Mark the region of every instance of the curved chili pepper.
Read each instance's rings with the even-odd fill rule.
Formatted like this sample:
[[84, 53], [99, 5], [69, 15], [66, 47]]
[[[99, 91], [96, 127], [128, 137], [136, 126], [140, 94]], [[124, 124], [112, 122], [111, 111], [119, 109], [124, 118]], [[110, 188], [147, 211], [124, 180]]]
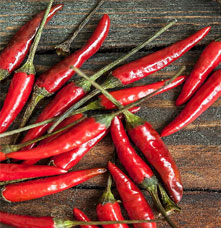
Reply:
[[52, 157], [50, 161], [54, 166], [63, 169], [68, 170], [75, 166], [86, 154], [92, 148], [99, 142], [104, 138], [107, 133], [107, 131], [104, 131], [93, 139], [92, 139], [88, 142], [85, 143], [78, 148], [75, 149], [65, 153]]
[[[21, 126], [25, 125], [30, 116], [38, 102], [45, 97], [50, 96], [63, 86], [74, 74], [74, 70], [70, 68], [73, 65], [79, 67], [81, 67], [84, 62], [97, 52], [108, 34], [110, 25], [110, 19], [108, 15], [104, 14], [91, 37], [83, 47], [79, 50], [67, 57], [63, 60], [51, 68], [46, 72], [40, 75], [36, 81], [32, 97], [30, 102], [25, 112], [24, 117], [22, 121]], [[76, 91], [73, 91], [72, 98], [72, 102], [74, 102], [80, 98], [90, 89], [90, 84], [84, 81], [76, 84]], [[60, 109], [64, 108], [62, 103], [61, 105]], [[57, 112], [53, 114], [55, 116]], [[44, 116], [40, 117], [43, 118]]]
[[216, 72], [212, 74], [209, 78], [203, 85], [195, 94], [187, 104], [178, 116], [162, 130], [161, 135], [163, 137], [170, 135], [180, 130], [192, 122], [205, 111], [220, 97], [221, 93], [221, 70], [217, 70]]
[[72, 77], [75, 72], [69, 67], [73, 65], [79, 67], [89, 58], [96, 53], [104, 41], [107, 35], [108, 35], [110, 24], [110, 19], [108, 15], [104, 14], [91, 37], [88, 41], [81, 49], [74, 53], [69, 56], [62, 61], [57, 64], [46, 72], [39, 76], [36, 82], [36, 86], [40, 88], [42, 90], [46, 90], [50, 95], [57, 91], [66, 82]]
[[195, 65], [193, 70], [190, 75], [187, 79], [185, 83], [179, 96], [176, 101], [176, 105], [181, 105], [187, 102], [193, 95], [197, 90], [203, 83], [207, 77], [212, 71], [214, 69], [217, 67], [221, 60], [221, 40], [217, 40], [212, 42], [205, 48], [200, 57]]
[[[96, 208], [96, 212], [99, 220], [102, 221], [119, 221], [124, 220], [123, 216], [121, 212], [120, 206], [116, 200], [115, 200], [114, 196], [111, 191], [111, 185], [112, 183], [111, 178], [109, 175], [108, 182], [106, 189], [102, 195], [99, 203]], [[128, 228], [130, 227], [126, 224], [115, 224], [111, 225], [103, 225], [104, 228]]]
[[[148, 95], [162, 87], [165, 83], [168, 80], [164, 80], [154, 83], [142, 86], [138, 86], [122, 89], [115, 91], [110, 92], [110, 94], [124, 106], [134, 102]], [[103, 95], [100, 95], [98, 99], [99, 100], [94, 101], [90, 103], [86, 106], [82, 108], [85, 111], [99, 109], [113, 109], [117, 107], [108, 99]], [[153, 96], [163, 93], [180, 85], [185, 81], [186, 77], [187, 76], [179, 76], [179, 77], [167, 86], [160, 91], [155, 94]]]
[[35, 69], [33, 63], [34, 57], [38, 44], [40, 40], [41, 34], [51, 8], [53, 0], [51, 0], [48, 5], [47, 9], [45, 12], [44, 16], [37, 33], [33, 43], [31, 47], [31, 52], [30, 50], [29, 56], [25, 64], [19, 69], [18, 69], [14, 75], [9, 88], [7, 95], [0, 113], [0, 133], [1, 133], [7, 130], [7, 129], [22, 109], [26, 102], [32, 90], [33, 82], [34, 84], [35, 73]]
[[79, 184], [93, 177], [101, 174], [107, 171], [103, 168], [95, 168], [93, 169], [83, 170], [79, 171], [75, 171], [53, 177], [48, 177], [43, 179], [33, 180], [21, 183], [12, 184], [6, 185], [2, 191], [2, 195], [3, 199], [9, 202], [18, 202], [25, 201], [42, 197], [48, 195], [54, 194], [70, 188]]
[[55, 47], [57, 55], [61, 55], [65, 56], [69, 54], [70, 54], [70, 50], [71, 44], [76, 37], [79, 33], [81, 31], [91, 18], [96, 12], [104, 2], [106, 0], [99, 0], [99, 2], [97, 4], [87, 16], [79, 25], [72, 35], [66, 40], [60, 44]]
[[77, 148], [83, 144], [89, 141], [108, 129], [110, 125], [113, 115], [103, 114], [105, 115], [99, 115], [85, 119], [74, 127], [70, 128], [68, 132], [66, 132], [54, 140], [48, 143], [29, 150], [14, 152], [5, 155], [9, 158], [13, 158], [21, 160], [27, 160], [40, 159], [49, 157], [57, 155]]
[[24, 72], [18, 72], [16, 73], [15, 73], [12, 80], [5, 100], [2, 108], [0, 112], [0, 133], [5, 132], [20, 112], [24, 106], [32, 90], [32, 86], [33, 86], [35, 75], [33, 74], [28, 74]]
[[148, 55], [142, 58], [129, 63], [119, 67], [112, 72], [112, 76], [120, 81], [124, 85], [134, 82], [143, 78], [165, 67], [171, 63], [176, 60], [188, 51], [202, 39], [207, 35], [211, 28], [212, 27], [208, 26], [200, 30], [194, 34], [185, 39], [174, 44], [168, 47]]
[[183, 187], [180, 173], [168, 149], [161, 138], [159, 134], [154, 130], [150, 124], [141, 118], [132, 114], [133, 113], [127, 113], [126, 118], [127, 126], [127, 130], [131, 138], [135, 144], [142, 152], [146, 158], [150, 163], [157, 171], [161, 177], [167, 189], [175, 203], [179, 202], [181, 200], [183, 193]]
[[121, 121], [118, 117], [115, 117], [112, 122], [110, 130], [113, 141], [120, 161], [123, 165], [133, 180], [148, 191], [153, 199], [157, 207], [164, 216], [168, 222], [172, 227], [177, 227], [173, 223], [168, 217], [167, 212], [176, 211], [181, 211], [170, 199], [165, 191], [163, 191], [164, 196], [167, 196], [167, 198], [163, 198], [163, 205], [166, 205], [166, 208], [164, 209], [161, 203], [160, 199], [158, 195], [158, 185], [160, 185], [156, 177], [153, 173], [151, 169], [142, 159], [136, 152], [130, 143], [129, 139], [124, 129], [124, 127]]
[[[8, 76], [22, 63], [28, 52], [35, 35], [36, 34], [44, 15], [45, 11], [41, 11], [43, 12], [38, 13], [34, 18], [21, 27], [19, 31], [16, 33], [8, 44], [2, 51], [0, 55], [0, 81], [4, 79]], [[50, 19], [54, 16], [57, 11], [63, 8], [63, 4], [57, 4], [52, 7], [48, 16], [47, 19], [46, 23], [48, 23]]]
[[68, 171], [59, 168], [42, 165], [34, 166], [25, 166], [21, 164], [4, 164], [0, 163], [0, 181], [7, 181], [23, 179], [40, 177], [47, 176], [51, 176], [65, 173]]
[[[119, 193], [123, 203], [123, 205], [127, 211], [128, 215], [129, 215], [130, 219], [154, 219], [154, 215], [148, 203], [142, 193], [130, 179], [117, 167], [112, 163], [108, 161], [108, 168], [115, 181], [117, 189]], [[156, 223], [143, 223], [138, 225], [136, 224], [132, 225], [136, 228], [151, 228], [156, 227]]]
[[[86, 221], [91, 221], [82, 211], [77, 208], [74, 208], [73, 211], [73, 213], [75, 217], [78, 221], [83, 221], [88, 222]], [[79, 227], [83, 228], [99, 228], [98, 226], [94, 225], [83, 225]]]

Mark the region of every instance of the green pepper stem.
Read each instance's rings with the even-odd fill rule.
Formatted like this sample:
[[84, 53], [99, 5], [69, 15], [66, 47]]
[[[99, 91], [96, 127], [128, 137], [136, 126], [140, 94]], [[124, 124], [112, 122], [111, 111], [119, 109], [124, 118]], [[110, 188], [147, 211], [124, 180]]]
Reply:
[[8, 153], [17, 151], [25, 147], [34, 143], [36, 143], [49, 137], [57, 134], [71, 127], [72, 127], [77, 124], [84, 120], [87, 117], [85, 116], [84, 116], [79, 119], [69, 124], [64, 127], [57, 130], [49, 134], [47, 134], [38, 138], [31, 140], [28, 141], [20, 144], [14, 145], [1, 145], [1, 151], [5, 153]]
[[99, 2], [97, 4], [87, 16], [79, 25], [72, 35], [71, 36], [71, 37], [66, 40], [62, 43], [58, 45], [55, 47], [56, 51], [57, 54], [60, 55], [66, 56], [67, 55], [70, 53], [70, 48], [71, 44], [75, 38], [76, 38], [79, 33], [85, 26], [91, 18], [101, 6], [104, 2], [106, 0], [99, 0]]
[[17, 129], [10, 131], [5, 132], [0, 134], [0, 138], [1, 138], [12, 135], [26, 131], [37, 127], [41, 126], [45, 124], [47, 124], [56, 120], [56, 118], [52, 118], [41, 122], [33, 124]]
[[90, 78], [92, 77], [88, 77], [84, 72], [79, 69], [75, 67], [71, 67], [74, 71], [86, 80], [88, 81], [98, 90], [106, 97], [112, 102], [119, 108], [123, 108], [124, 106], [118, 101], [108, 92], [102, 87], [104, 86], [102, 86], [97, 83], [92, 79]]
[[159, 190], [161, 197], [163, 205], [167, 214], [170, 214], [175, 211], [179, 212], [182, 209], [172, 201], [163, 187], [159, 182], [158, 184]]
[[69, 228], [80, 225], [80, 226], [87, 225], [103, 225], [120, 224], [131, 224], [148, 223], [159, 222], [163, 220], [164, 219], [160, 219], [144, 220], [130, 220], [112, 221], [90, 221], [86, 222], [82, 221], [74, 221], [68, 220], [64, 221], [62, 220], [54, 219], [54, 222], [55, 228]]
[[145, 178], [141, 185], [149, 192], [155, 204], [161, 213], [164, 217], [165, 219], [172, 228], [176, 228], [176, 226], [169, 217], [167, 213], [162, 205], [160, 200], [158, 196], [158, 181], [156, 177], [154, 176], [151, 178]]
[[33, 63], [34, 58], [39, 42], [41, 38], [42, 32], [44, 27], [49, 13], [53, 3], [53, 0], [50, 0], [46, 10], [44, 16], [42, 20], [39, 28], [35, 37], [32, 45], [30, 51], [30, 53], [26, 62]]
[[[151, 42], [176, 23], [176, 20], [174, 20], [168, 24], [164, 27], [162, 28], [150, 38], [130, 51], [129, 53], [124, 56], [119, 58], [113, 62], [104, 67], [96, 73], [95, 74], [91, 76], [91, 80], [95, 81], [97, 79], [102, 75], [110, 70], [137, 52], [145, 46]], [[74, 105], [67, 110], [52, 126], [49, 130], [48, 133], [52, 132], [54, 128], [66, 118], [70, 116], [73, 111], [74, 110], [78, 108], [92, 98], [100, 92], [96, 90], [94, 91], [93, 91]], [[104, 87], [106, 89], [115, 87], [115, 80], [117, 79], [112, 77], [107, 80], [106, 81], [103, 85], [103, 89]]]
[[112, 182], [111, 175], [109, 175], [108, 178], [107, 185], [105, 190], [102, 195], [100, 199], [100, 203], [104, 205], [104, 204], [109, 203], [113, 203], [117, 202], [114, 197], [114, 196], [111, 191]]

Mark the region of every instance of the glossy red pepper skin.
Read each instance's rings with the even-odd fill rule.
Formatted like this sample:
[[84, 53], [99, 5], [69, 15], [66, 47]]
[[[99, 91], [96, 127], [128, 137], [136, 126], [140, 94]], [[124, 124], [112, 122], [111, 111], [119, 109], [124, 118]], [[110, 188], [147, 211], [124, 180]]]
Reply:
[[41, 159], [57, 155], [77, 148], [86, 142], [94, 138], [103, 132], [107, 130], [110, 125], [112, 119], [112, 115], [99, 115], [99, 116], [87, 118], [78, 124], [69, 129], [69, 131], [63, 134], [54, 140], [45, 144], [29, 150], [14, 152], [5, 155], [9, 158], [13, 158], [21, 160], [26, 160]]
[[143, 182], [145, 178], [152, 178], [154, 175], [152, 171], [136, 152], [132, 146], [127, 135], [123, 125], [119, 117], [115, 117], [112, 121], [110, 130], [111, 132], [112, 139], [114, 143], [117, 153], [119, 159], [129, 174], [132, 179], [137, 183], [140, 184]]
[[[124, 106], [134, 102], [155, 91], [164, 85], [165, 81], [168, 81], [166, 80], [162, 80], [162, 81], [142, 86], [139, 86], [128, 88], [123, 89], [111, 92], [109, 93]], [[153, 96], [163, 93], [180, 85], [185, 81], [186, 77], [187, 76], [179, 76], [179, 77], [167, 86]], [[103, 95], [99, 95], [99, 105], [106, 109], [113, 109], [117, 107], [108, 99]]]
[[68, 170], [75, 166], [86, 154], [86, 153], [90, 151], [90, 149], [94, 147], [97, 143], [101, 141], [107, 133], [107, 131], [104, 131], [93, 139], [92, 139], [88, 142], [85, 143], [78, 148], [77, 148], [66, 153], [65, 153], [52, 157], [50, 161], [56, 167], [66, 170]]
[[32, 88], [34, 81], [35, 75], [33, 74], [28, 74], [24, 72], [16, 72], [14, 75], [12, 80], [6, 97], [2, 108], [0, 112], [0, 133], [5, 132], [20, 112], [24, 106], [27, 101], [30, 94], [32, 90]]
[[[73, 211], [73, 213], [75, 217], [78, 221], [83, 221], [88, 222], [86, 221], [91, 221], [82, 211], [77, 208], [74, 208]], [[83, 228], [99, 228], [98, 226], [94, 225], [83, 225], [79, 227]]]
[[217, 67], [221, 60], [221, 41], [213, 41], [205, 48], [200, 57], [195, 65], [193, 70], [190, 75], [187, 79], [185, 83], [179, 96], [176, 101], [176, 105], [181, 105], [187, 102], [193, 95], [206, 79], [207, 77], [212, 71], [214, 69]]
[[[99, 203], [96, 208], [96, 212], [99, 220], [102, 221], [120, 221], [124, 220], [124, 218], [121, 212], [121, 210], [120, 206], [116, 200], [115, 200], [114, 196], [111, 191], [111, 184], [112, 182], [110, 177], [109, 176], [108, 183], [108, 184], [105, 191], [104, 191], [102, 195]], [[102, 224], [103, 228], [129, 228], [127, 224], [113, 224], [109, 225], [103, 225]]]
[[[110, 161], [108, 164], [108, 168], [111, 174], [115, 181], [117, 189], [119, 193], [123, 203], [123, 205], [127, 211], [128, 215], [129, 215], [130, 219], [154, 219], [154, 215], [148, 203], [144, 197], [142, 193], [130, 179], [117, 167], [112, 163]], [[140, 224], [134, 224], [133, 226], [136, 228], [156, 228], [156, 223], [144, 223]]]
[[50, 94], [52, 94], [62, 87], [73, 75], [75, 73], [73, 69], [69, 68], [72, 66], [76, 66], [74, 67], [80, 68], [83, 63], [98, 51], [98, 50], [104, 41], [108, 33], [110, 25], [110, 20], [109, 15], [105, 14], [100, 21], [96, 29], [91, 37], [88, 41], [81, 49], [67, 57], [62, 61], [57, 64], [46, 72], [39, 76], [36, 82], [36, 85], [41, 88], [45, 90]]
[[53, 177], [48, 177], [43, 179], [33, 180], [21, 183], [12, 184], [6, 185], [2, 191], [2, 196], [4, 200], [11, 202], [18, 202], [30, 200], [39, 198], [48, 195], [54, 194], [70, 188], [84, 182], [93, 177], [101, 174], [107, 171], [103, 168], [95, 168], [93, 169], [83, 170], [79, 171], [75, 171]]
[[139, 59], [119, 67], [112, 72], [112, 76], [120, 81], [122, 85], [126, 85], [132, 83], [145, 77], [165, 67], [180, 57], [188, 51], [202, 39], [207, 35], [211, 28], [212, 27], [205, 27], [189, 37], [172, 45], [168, 47], [158, 51]]
[[53, 218], [49, 217], [50, 216], [41, 217], [37, 217], [22, 215], [11, 214], [4, 212], [0, 212], [0, 223], [2, 223], [19, 228], [55, 228]]
[[[116, 202], [111, 202], [103, 204], [99, 203], [97, 206], [96, 210], [98, 218], [101, 221], [120, 221], [124, 220], [123, 215], [122, 217], [121, 209], [118, 203], [115, 201]], [[124, 224], [115, 224], [111, 225], [103, 225], [104, 228], [128, 228], [128, 225]]]
[[168, 149], [164, 143], [160, 136], [152, 127], [149, 123], [145, 121], [138, 117], [136, 117], [140, 119], [133, 121], [127, 121], [127, 132], [129, 133], [130, 137], [135, 144], [142, 152], [146, 158], [150, 163], [157, 171], [161, 177], [161, 178], [174, 202], [177, 203], [181, 200], [183, 193], [183, 187], [179, 170]]
[[64, 170], [59, 168], [42, 165], [36, 166], [25, 166], [21, 164], [0, 164], [0, 181], [7, 181], [23, 179], [41, 177], [46, 176], [50, 176], [62, 174], [66, 173], [67, 171]]
[[220, 96], [221, 94], [221, 70], [218, 70], [212, 74], [209, 78], [203, 85], [190, 100], [178, 116], [162, 130], [161, 135], [163, 137], [170, 135], [180, 130], [192, 122], [211, 106]]
[[0, 153], [0, 161], [2, 161], [6, 159], [6, 157], [5, 153], [1, 152]]
[[[38, 14], [31, 20], [21, 27], [21, 29], [16, 33], [8, 44], [2, 51], [0, 55], [0, 80], [3, 79], [1, 75], [1, 71], [5, 71], [5, 77], [6, 77], [16, 69], [22, 63], [28, 52], [31, 45], [33, 39], [40, 25], [41, 21], [43, 18], [45, 11], [43, 11]], [[57, 4], [52, 7], [48, 16], [46, 24], [52, 17], [53, 17], [58, 10], [62, 9], [63, 5], [64, 4]]]

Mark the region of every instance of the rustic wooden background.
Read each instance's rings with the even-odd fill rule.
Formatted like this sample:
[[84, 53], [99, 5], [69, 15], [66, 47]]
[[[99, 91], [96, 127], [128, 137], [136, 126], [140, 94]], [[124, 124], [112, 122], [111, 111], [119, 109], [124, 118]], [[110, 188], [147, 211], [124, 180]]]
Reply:
[[[160, 71], [137, 83], [142, 84], [148, 83], [172, 76], [182, 64], [187, 66], [186, 75], [190, 72], [193, 66], [206, 44], [220, 36], [221, 16], [221, 5], [211, 0], [157, 0], [153, 1], [149, 0], [107, 0], [85, 28], [79, 35], [72, 45], [73, 51], [79, 48], [90, 36], [98, 21], [104, 13], [109, 13], [111, 20], [111, 29], [108, 37], [99, 52], [84, 65], [82, 69], [90, 75], [113, 60], [123, 55], [152, 34], [172, 19], [178, 19], [178, 23], [152, 43], [129, 60], [135, 59], [162, 48], [193, 33], [203, 27], [211, 25], [212, 29], [207, 37], [183, 57], [165, 69]], [[197, 228], [216, 228], [221, 227], [220, 211], [221, 205], [220, 157], [221, 148], [220, 144], [221, 140], [221, 101], [220, 99], [193, 123], [183, 130], [164, 139], [177, 163], [182, 175], [184, 187], [184, 196], [180, 204], [182, 212], [171, 217], [180, 227]], [[92, 219], [96, 219], [95, 208], [99, 198], [105, 186], [107, 174], [90, 180], [78, 186], [60, 193], [27, 202], [9, 204], [0, 200], [1, 210], [7, 212], [37, 216], [53, 215], [53, 216], [72, 219], [72, 208], [77, 207], [86, 212]], [[95, 4], [96, 0], [65, 0], [56, 2], [65, 4], [63, 10], [59, 12], [47, 26], [42, 37], [35, 60], [37, 71], [40, 74], [62, 58], [56, 56], [53, 47], [67, 37]], [[46, 7], [47, 0], [0, 0], [0, 50], [4, 47], [17, 30], [36, 13]], [[142, 109], [138, 114], [151, 122], [155, 128], [159, 131], [181, 111], [182, 107], [175, 107], [174, 102], [181, 88], [177, 88], [172, 91], [157, 96], [142, 104]], [[114, 149], [110, 137], [108, 136], [86, 155], [74, 170], [101, 166], [104, 167], [113, 154]], [[2, 106], [10, 80], [6, 80], [0, 83], [0, 106]], [[50, 99], [48, 99], [40, 104], [34, 115], [33, 120]], [[168, 227], [167, 223], [160, 223], [158, 227]], [[16, 127], [20, 123], [18, 119], [11, 128]], [[8, 143], [10, 139], [4, 139], [1, 143]], [[118, 198], [115, 188], [113, 188], [116, 198]], [[9, 227], [1, 224], [0, 227]]]

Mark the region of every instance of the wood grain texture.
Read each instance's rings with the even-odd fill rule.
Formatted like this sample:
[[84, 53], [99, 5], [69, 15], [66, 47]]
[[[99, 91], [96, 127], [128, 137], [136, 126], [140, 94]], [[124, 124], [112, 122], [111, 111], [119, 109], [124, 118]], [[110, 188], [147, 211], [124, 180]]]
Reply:
[[[112, 25], [110, 33], [102, 48], [123, 48], [136, 45], [169, 21], [176, 18], [178, 21], [177, 25], [170, 29], [166, 36], [162, 36], [151, 44], [153, 47], [166, 45], [183, 38], [203, 27], [209, 25], [213, 26], [211, 33], [200, 44], [208, 43], [208, 41], [219, 37], [221, 19], [220, 14], [221, 6], [215, 2], [208, 0], [181, 0], [167, 0], [169, 1], [159, 0], [155, 1], [149, 0], [129, 1], [131, 0], [108, 0], [102, 7], [91, 21], [81, 33], [73, 44], [73, 48], [79, 48], [86, 40], [89, 37], [102, 14], [107, 13], [110, 15]], [[62, 0], [65, 5], [62, 11], [60, 11], [48, 25], [43, 35], [39, 50], [48, 50], [52, 49], [54, 45], [58, 44], [74, 30], [80, 21], [84, 18], [96, 1], [80, 0]], [[2, 0], [0, 2], [0, 48], [3, 48], [18, 28], [31, 18], [32, 15], [45, 8], [47, 1], [39, 1], [31, 0], [27, 1], [19, 0], [14, 1]]]
[[[73, 219], [72, 209], [76, 207], [84, 211], [91, 219], [95, 220], [97, 219], [96, 215], [95, 210], [97, 203], [96, 203], [102, 193], [102, 190], [94, 189], [85, 189], [73, 188], [64, 192], [53, 195], [40, 199], [27, 202], [11, 204], [3, 203], [1, 205], [1, 211], [7, 211], [11, 213], [18, 213], [26, 215], [43, 216], [47, 215], [53, 216], [59, 218], [69, 219]], [[183, 199], [180, 205], [182, 208], [182, 213], [173, 215], [171, 217], [180, 227], [187, 228], [194, 228], [198, 227], [207, 228], [217, 228], [221, 226], [220, 213], [219, 209], [221, 205], [219, 194], [215, 193], [200, 192], [196, 191], [197, 192], [186, 191], [184, 195]], [[169, 228], [169, 226], [164, 222], [158, 224], [158, 228]], [[115, 190], [113, 190], [116, 199], [120, 199]], [[153, 205], [149, 197], [144, 193], [151, 205]], [[126, 212], [121, 208], [125, 218], [127, 218]], [[8, 228], [9, 226], [4, 225], [0, 227]], [[156, 210], [154, 215], [157, 215]]]
[[[128, 62], [160, 49], [176, 41], [184, 38], [205, 26], [212, 25], [212, 29], [208, 36], [195, 47], [181, 58], [166, 68], [132, 85], [140, 85], [155, 82], [172, 76], [184, 64], [187, 68], [185, 74], [189, 74], [205, 45], [214, 39], [220, 37], [221, 11], [221, 5], [211, 0], [170, 0], [166, 1], [160, 0], [140, 0], [136, 1], [124, 0], [110, 0], [105, 2], [101, 8], [75, 40], [72, 46], [73, 50], [80, 48], [90, 36], [102, 14], [107, 13], [111, 16], [111, 31], [100, 51], [85, 64], [82, 68], [89, 76], [107, 64], [123, 55], [163, 26], [170, 20], [178, 18], [177, 24], [141, 51], [126, 61]], [[180, 227], [191, 228], [201, 227], [210, 228], [216, 228], [221, 227], [220, 214], [221, 200], [221, 182], [219, 177], [221, 169], [221, 100], [219, 99], [195, 121], [183, 130], [163, 139], [168, 146], [181, 171], [184, 187], [184, 197], [181, 202], [182, 212], [171, 217]], [[49, 215], [72, 219], [72, 207], [78, 207], [87, 213], [92, 219], [96, 220], [95, 209], [99, 197], [106, 183], [107, 176], [106, 174], [90, 180], [78, 186], [60, 193], [27, 202], [9, 204], [0, 200], [1, 210], [13, 213], [40, 216]], [[47, 26], [42, 37], [35, 60], [38, 75], [43, 72], [63, 58], [56, 56], [53, 50], [53, 46], [63, 41], [86, 15], [95, 4], [97, 0], [63, 0], [64, 7]], [[32, 15], [46, 7], [47, 0], [15, 0], [0, 0], [0, 50], [4, 47], [20, 26], [30, 19]], [[180, 91], [181, 86], [173, 90], [155, 97], [144, 102], [138, 114], [147, 120], [159, 131], [181, 111], [183, 107], [175, 107], [174, 102]], [[76, 170], [96, 167], [104, 167], [113, 156], [114, 147], [109, 134], [105, 139], [89, 152], [72, 170]], [[0, 83], [0, 108], [2, 106], [11, 78]], [[30, 122], [34, 121], [44, 107], [53, 98], [48, 98], [40, 103]], [[11, 128], [15, 128], [21, 120], [22, 112]], [[0, 144], [9, 142], [10, 138], [0, 140]], [[158, 227], [163, 228], [169, 227], [164, 223], [160, 223]], [[119, 198], [115, 188], [114, 189], [115, 197]], [[1, 228], [9, 226], [0, 224]], [[74, 75], [73, 79], [79, 77]]]

